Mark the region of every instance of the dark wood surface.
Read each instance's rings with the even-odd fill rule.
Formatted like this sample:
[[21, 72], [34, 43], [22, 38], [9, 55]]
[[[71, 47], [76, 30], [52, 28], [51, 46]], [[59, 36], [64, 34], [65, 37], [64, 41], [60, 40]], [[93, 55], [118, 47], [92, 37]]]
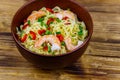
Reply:
[[66, 68], [58, 70], [42, 70], [27, 61], [22, 57], [18, 51], [12, 38], [10, 32], [10, 25], [13, 17], [15, 13], [22, 5], [28, 1], [29, 0], [0, 0], [0, 80], [120, 80], [120, 0], [76, 0], [80, 3], [89, 11], [93, 19], [94, 25], [94, 32], [90, 43], [85, 53], [73, 66]]

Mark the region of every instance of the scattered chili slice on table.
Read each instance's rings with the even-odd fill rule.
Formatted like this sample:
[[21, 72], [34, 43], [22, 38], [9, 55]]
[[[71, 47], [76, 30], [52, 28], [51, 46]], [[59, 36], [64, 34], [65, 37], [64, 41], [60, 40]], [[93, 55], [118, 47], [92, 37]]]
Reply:
[[34, 40], [36, 39], [36, 33], [32, 31], [30, 31], [30, 35], [33, 41]]

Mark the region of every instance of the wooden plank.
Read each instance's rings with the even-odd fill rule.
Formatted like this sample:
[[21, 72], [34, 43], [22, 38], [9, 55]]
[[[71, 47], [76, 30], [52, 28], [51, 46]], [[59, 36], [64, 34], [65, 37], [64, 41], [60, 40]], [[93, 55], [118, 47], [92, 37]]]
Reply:
[[84, 55], [72, 66], [63, 69], [57, 70], [43, 70], [36, 66], [30, 63], [21, 56], [17, 49], [10, 33], [10, 27], [11, 21], [15, 13], [24, 3], [28, 1], [29, 0], [11, 0], [13, 1], [7, 0], [1, 0], [0, 3], [0, 80], [29, 80], [78, 80], [120, 80], [120, 54], [119, 56], [120, 50], [120, 4], [120, 0], [76, 0], [88, 9], [93, 19], [94, 25], [94, 32], [92, 38], [88, 47]]

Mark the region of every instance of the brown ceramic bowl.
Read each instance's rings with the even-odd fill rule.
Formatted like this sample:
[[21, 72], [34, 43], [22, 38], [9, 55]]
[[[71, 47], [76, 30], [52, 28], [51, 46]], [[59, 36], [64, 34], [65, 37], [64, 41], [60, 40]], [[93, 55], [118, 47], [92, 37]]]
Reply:
[[[70, 65], [79, 59], [86, 49], [88, 45], [90, 39], [93, 31], [93, 23], [91, 17], [88, 12], [89, 11], [87, 11], [77, 2], [73, 0], [33, 0], [31, 1], [30, 1], [20, 8], [15, 15], [12, 22], [11, 27], [12, 36], [13, 36], [15, 42], [18, 49], [24, 58], [25, 58], [29, 61], [40, 66], [40, 68], [45, 69], [53, 69], [62, 68]], [[50, 56], [46, 55], [38, 54], [27, 49], [22, 45], [21, 44], [17, 37], [16, 32], [16, 27], [20, 26], [22, 24], [23, 20], [27, 18], [33, 10], [38, 10], [43, 7], [45, 7], [52, 8], [56, 6], [58, 6], [62, 8], [63, 9], [68, 9], [68, 8], [72, 11], [78, 16], [79, 20], [84, 21], [87, 27], [87, 29], [89, 33], [86, 39], [82, 45], [78, 48], [74, 50], [71, 52], [60, 55], [54, 56]]]

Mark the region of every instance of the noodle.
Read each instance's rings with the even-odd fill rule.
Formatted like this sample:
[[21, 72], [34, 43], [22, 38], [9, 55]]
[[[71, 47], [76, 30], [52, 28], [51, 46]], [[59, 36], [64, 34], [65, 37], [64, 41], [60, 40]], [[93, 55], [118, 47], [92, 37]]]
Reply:
[[[67, 46], [64, 40], [64, 39], [69, 38], [71, 39], [71, 44], [75, 46], [77, 45], [78, 41], [80, 41], [84, 42], [85, 39], [88, 33], [87, 29], [86, 31], [86, 27], [84, 23], [85, 22], [81, 22], [77, 20], [77, 16], [72, 12], [69, 10], [64, 10], [60, 8], [57, 5], [55, 8], [51, 9], [51, 12], [49, 8], [47, 11], [47, 8], [44, 7], [39, 10], [40, 11], [44, 11], [45, 12], [45, 16], [43, 16], [39, 18], [29, 22], [29, 25], [28, 22], [26, 22], [22, 25], [19, 25], [21, 26], [17, 28], [17, 35], [18, 35], [20, 40], [22, 44], [23, 45], [28, 49], [39, 54], [52, 55], [64, 54], [65, 53], [69, 51], [71, 51], [67, 49]], [[46, 35], [51, 35], [58, 36], [62, 35], [63, 39], [64, 38], [62, 41], [60, 40], [61, 45], [60, 46], [60, 50], [51, 51], [53, 50], [51, 50], [52, 44], [48, 41], [44, 42], [41, 46], [37, 47], [35, 47], [35, 43], [42, 37], [40, 36], [44, 36]], [[31, 14], [31, 15], [38, 12], [38, 11], [33, 11]], [[63, 13], [61, 12], [65, 12], [63, 11], [69, 11], [67, 12], [71, 14]], [[51, 19], [51, 21], [49, 24], [49, 20]], [[41, 32], [39, 31], [38, 33], [38, 30], [41, 30]], [[53, 10], [54, 13], [52, 13]], [[27, 37], [25, 35], [26, 33]], [[58, 39], [60, 39], [59, 36]], [[27, 21], [29, 20], [28, 18]], [[62, 16], [62, 20], [61, 18]], [[49, 29], [50, 27], [50, 31]], [[73, 14], [75, 15], [72, 15]]]

